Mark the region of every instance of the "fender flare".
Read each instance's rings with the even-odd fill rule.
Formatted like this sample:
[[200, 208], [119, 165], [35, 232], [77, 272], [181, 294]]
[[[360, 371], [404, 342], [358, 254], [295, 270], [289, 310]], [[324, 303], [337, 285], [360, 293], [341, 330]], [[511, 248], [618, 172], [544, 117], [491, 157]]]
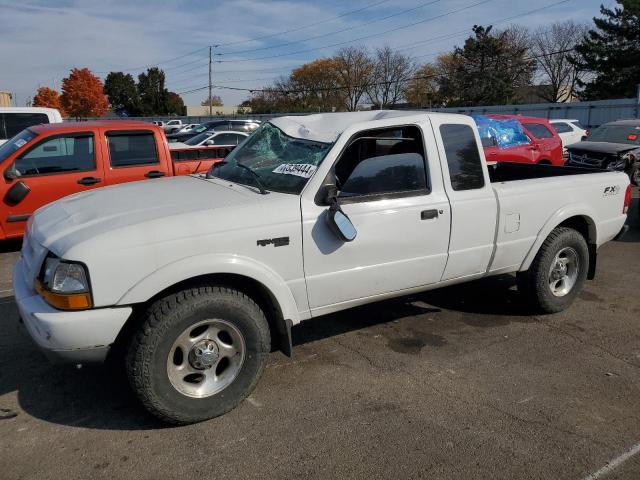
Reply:
[[529, 268], [541, 246], [553, 229], [570, 218], [575, 217], [583, 217], [587, 222], [589, 229], [589, 237], [586, 243], [598, 245], [598, 235], [596, 223], [594, 222], [595, 214], [592, 208], [582, 202], [566, 205], [555, 211], [542, 227], [519, 269], [519, 271], [524, 271]]
[[215, 274], [234, 274], [247, 277], [260, 283], [269, 290], [277, 302], [282, 312], [284, 319], [289, 319], [295, 326], [300, 320], [297, 305], [290, 289], [282, 277], [265, 265], [250, 258], [235, 255], [211, 254], [209, 255], [198, 255], [184, 258], [164, 266], [150, 273], [127, 291], [122, 296], [115, 304], [120, 305], [125, 305], [145, 302], [161, 292], [176, 284], [199, 276]]

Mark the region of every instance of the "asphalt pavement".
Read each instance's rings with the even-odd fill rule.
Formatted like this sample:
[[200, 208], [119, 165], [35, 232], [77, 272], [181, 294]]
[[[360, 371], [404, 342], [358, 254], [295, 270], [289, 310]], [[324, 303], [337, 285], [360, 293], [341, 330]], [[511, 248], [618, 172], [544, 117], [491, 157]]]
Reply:
[[19, 243], [5, 243], [0, 257], [0, 479], [150, 478], [290, 478], [565, 479], [640, 479], [640, 218], [636, 197], [629, 217], [630, 231], [622, 241], [610, 242], [599, 251], [597, 279], [588, 282], [573, 307], [559, 315], [533, 316], [521, 305], [511, 276], [502, 276], [367, 306], [309, 321], [294, 328], [294, 358], [273, 353], [255, 392], [236, 409], [223, 417], [187, 427], [170, 427], [156, 421], [134, 400], [124, 381], [104, 368], [63, 368], [51, 365], [19, 328], [11, 287], [11, 269], [18, 254]]

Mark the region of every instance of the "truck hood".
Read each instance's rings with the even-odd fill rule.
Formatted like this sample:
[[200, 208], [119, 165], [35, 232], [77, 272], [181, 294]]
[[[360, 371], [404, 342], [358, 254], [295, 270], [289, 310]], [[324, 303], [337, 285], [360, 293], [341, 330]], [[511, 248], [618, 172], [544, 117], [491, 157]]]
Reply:
[[640, 148], [639, 146], [620, 143], [598, 142], [582, 141], [566, 147], [568, 151], [575, 153], [591, 152], [615, 155]]
[[66, 197], [39, 209], [34, 216], [31, 233], [40, 244], [48, 248], [56, 243], [57, 251], [63, 251], [88, 239], [136, 225], [149, 225], [156, 221], [167, 221], [171, 217], [179, 219], [175, 229], [183, 228], [182, 222], [194, 221], [189, 216], [199, 212], [251, 205], [283, 194], [272, 193], [268, 195], [261, 195], [244, 186], [231, 184], [214, 179], [208, 180], [201, 176], [180, 176], [163, 179], [148, 180], [95, 189]]

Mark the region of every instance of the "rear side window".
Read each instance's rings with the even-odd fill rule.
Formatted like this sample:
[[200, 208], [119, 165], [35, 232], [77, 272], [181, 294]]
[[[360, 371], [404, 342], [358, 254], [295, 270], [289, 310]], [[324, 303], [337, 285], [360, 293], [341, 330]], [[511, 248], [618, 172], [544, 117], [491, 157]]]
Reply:
[[17, 174], [21, 176], [32, 176], [74, 172], [94, 170], [96, 168], [94, 150], [93, 135], [88, 135], [61, 136], [45, 139], [15, 161], [14, 168]]
[[159, 160], [154, 136], [153, 132], [141, 130], [142, 131], [118, 132], [107, 132], [107, 136], [110, 156], [110, 162], [112, 167], [127, 167], [145, 165], [159, 164]]
[[523, 126], [533, 135], [538, 139], [551, 138], [553, 137], [553, 134], [545, 125], [536, 123], [523, 123]]
[[551, 123], [552, 127], [559, 133], [568, 133], [573, 131], [573, 129], [566, 123]]
[[43, 124], [48, 124], [49, 120], [47, 115], [42, 113], [2, 113], [0, 116], [0, 138], [4, 139], [11, 138], [19, 133], [26, 128], [34, 125]]
[[457, 124], [442, 124], [440, 130], [445, 150], [451, 184], [454, 191], [459, 191], [477, 189], [484, 187], [484, 177], [479, 152], [474, 133], [471, 127], [467, 125]]

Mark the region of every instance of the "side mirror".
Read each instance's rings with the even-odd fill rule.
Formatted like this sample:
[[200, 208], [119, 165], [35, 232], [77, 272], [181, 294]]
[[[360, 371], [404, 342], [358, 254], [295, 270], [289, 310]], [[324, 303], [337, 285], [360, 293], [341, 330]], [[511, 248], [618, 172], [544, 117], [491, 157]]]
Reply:
[[215, 141], [212, 139], [205, 141], [205, 145], [209, 146], [214, 145], [215, 145]]
[[326, 219], [327, 224], [331, 231], [340, 239], [346, 242], [352, 241], [357, 237], [357, 232], [354, 226], [348, 217], [340, 208], [335, 200], [327, 212]]
[[3, 174], [5, 180], [10, 181], [10, 182], [17, 178], [19, 176], [15, 170], [13, 164], [12, 166], [5, 170]]

